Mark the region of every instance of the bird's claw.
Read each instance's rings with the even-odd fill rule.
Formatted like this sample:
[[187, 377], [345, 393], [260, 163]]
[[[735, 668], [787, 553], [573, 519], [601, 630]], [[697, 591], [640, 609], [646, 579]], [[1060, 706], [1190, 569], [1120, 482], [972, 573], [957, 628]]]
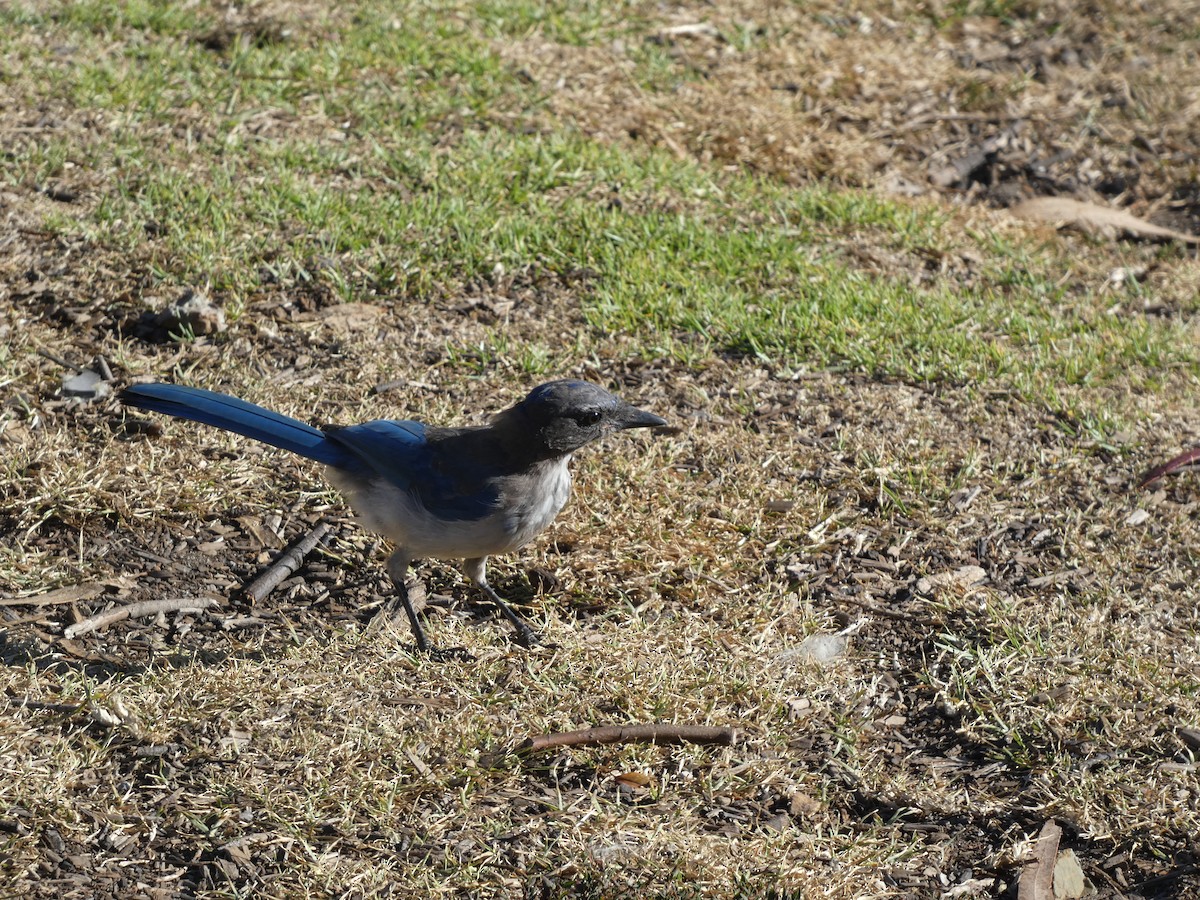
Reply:
[[520, 646], [526, 649], [532, 649], [542, 643], [542, 638], [540, 634], [529, 626], [517, 627], [514, 634], [514, 640]]

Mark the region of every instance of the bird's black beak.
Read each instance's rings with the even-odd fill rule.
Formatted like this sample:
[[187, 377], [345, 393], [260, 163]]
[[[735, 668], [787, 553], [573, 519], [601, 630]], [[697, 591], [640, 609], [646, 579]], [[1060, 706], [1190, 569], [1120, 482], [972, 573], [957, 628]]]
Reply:
[[662, 426], [667, 424], [665, 420], [653, 414], [644, 411], [630, 405], [626, 405], [617, 414], [614, 419], [617, 429], [624, 429]]

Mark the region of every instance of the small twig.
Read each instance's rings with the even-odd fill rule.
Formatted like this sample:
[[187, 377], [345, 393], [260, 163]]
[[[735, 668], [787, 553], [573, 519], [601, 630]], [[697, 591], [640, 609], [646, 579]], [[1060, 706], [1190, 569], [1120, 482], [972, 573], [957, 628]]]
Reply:
[[84, 367], [80, 366], [54, 354], [43, 348], [37, 348], [37, 354], [65, 368], [72, 370], [78, 374], [84, 373]]
[[863, 610], [881, 617], [888, 618], [899, 621], [929, 623], [928, 618], [899, 610], [893, 610], [869, 601], [850, 596], [844, 596], [837, 599], [851, 604]]
[[25, 709], [70, 714], [76, 713], [82, 708], [83, 704], [67, 703], [49, 703], [33, 700], [27, 697], [10, 696], [7, 698], [9, 707], [15, 709]]
[[559, 747], [613, 743], [638, 742], [661, 743], [707, 743], [731, 745], [736, 742], [738, 735], [736, 728], [654, 723], [640, 725], [595, 727], [578, 731], [546, 734], [528, 738], [517, 747], [518, 753], [533, 753]]
[[70, 640], [78, 636], [107, 626], [128, 618], [146, 617], [168, 612], [201, 612], [219, 603], [215, 598], [172, 598], [137, 602], [129, 604], [91, 616], [64, 629], [63, 638]]
[[321, 521], [305, 535], [288, 546], [278, 559], [266, 570], [244, 587], [243, 591], [252, 603], [261, 602], [270, 592], [299, 568], [307, 556], [311, 553], [330, 531], [330, 524]]

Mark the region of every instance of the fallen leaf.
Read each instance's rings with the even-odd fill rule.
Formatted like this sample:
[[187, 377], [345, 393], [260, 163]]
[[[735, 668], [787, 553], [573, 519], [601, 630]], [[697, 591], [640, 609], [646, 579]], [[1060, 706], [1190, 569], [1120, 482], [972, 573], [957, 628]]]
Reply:
[[1072, 850], [1064, 850], [1058, 857], [1054, 867], [1053, 884], [1053, 892], [1055, 900], [1077, 900], [1085, 895], [1087, 891], [1088, 883], [1077, 857]]
[[1055, 870], [1058, 855], [1058, 847], [1062, 831], [1052, 819], [1046, 822], [1042, 829], [1034, 852], [1035, 858], [1022, 872], [1018, 884], [1018, 900], [1055, 900], [1053, 891]]
[[652, 781], [651, 777], [642, 773], [634, 772], [626, 772], [615, 777], [617, 781], [631, 786], [640, 787], [646, 787], [650, 785]]
[[1148, 471], [1139, 482], [1138, 487], [1143, 488], [1163, 477], [1172, 473], [1200, 459], [1200, 447], [1195, 447]]
[[1125, 211], [1063, 197], [1037, 197], [1019, 203], [1009, 209], [1010, 214], [1022, 220], [1050, 224], [1057, 228], [1069, 227], [1113, 241], [1124, 234], [1134, 238], [1176, 240], [1195, 244], [1200, 242], [1200, 237], [1155, 225]]
[[615, 780], [619, 789], [634, 795], [642, 795], [651, 789], [653, 782], [651, 777], [639, 772], [626, 772], [616, 776]]

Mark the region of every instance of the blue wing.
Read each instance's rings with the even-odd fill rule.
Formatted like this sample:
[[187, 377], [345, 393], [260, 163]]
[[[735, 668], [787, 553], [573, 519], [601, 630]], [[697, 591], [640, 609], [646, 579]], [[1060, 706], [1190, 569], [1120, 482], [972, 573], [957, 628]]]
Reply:
[[426, 471], [430, 465], [424, 424], [409, 420], [377, 420], [349, 427], [332, 428], [326, 433], [329, 440], [340, 446], [354, 460], [342, 467], [359, 474], [381, 477], [401, 488], [411, 490], [419, 482], [428, 478]]

